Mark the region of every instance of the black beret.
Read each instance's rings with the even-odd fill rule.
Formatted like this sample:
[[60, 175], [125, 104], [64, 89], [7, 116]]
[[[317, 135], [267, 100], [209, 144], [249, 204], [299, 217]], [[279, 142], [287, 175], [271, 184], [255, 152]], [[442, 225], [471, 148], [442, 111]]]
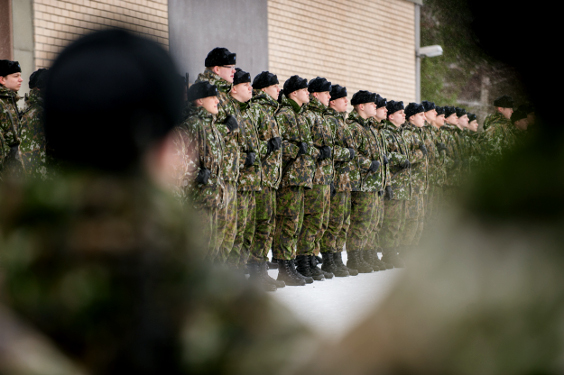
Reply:
[[445, 115], [445, 111], [444, 107], [436, 106], [435, 109], [437, 113], [437, 115]]
[[18, 61], [4, 60], [0, 60], [0, 76], [6, 76], [15, 73], [21, 72], [21, 68], [19, 63]]
[[425, 112], [430, 111], [437, 108], [434, 102], [426, 101], [427, 100], [423, 101], [422, 102], [421, 104], [423, 105], [424, 109]]
[[386, 98], [381, 97], [379, 94], [376, 94], [376, 100], [375, 98], [376, 107], [378, 108], [385, 107], [387, 106], [387, 102]]
[[477, 118], [476, 114], [470, 113], [468, 113], [469, 122], [471, 122], [475, 120], [477, 120]]
[[251, 82], [251, 77], [250, 73], [246, 72], [239, 68], [236, 68], [236, 73], [235, 71], [233, 85], [237, 85], [243, 83]]
[[262, 71], [259, 75], [255, 76], [255, 77], [252, 84], [253, 89], [255, 89], [259, 90], [263, 88], [271, 86], [275, 84], [279, 84], [279, 82], [277, 76], [267, 71]]
[[330, 99], [331, 101], [334, 100], [347, 96], [347, 91], [346, 87], [343, 87], [339, 85], [332, 85], [330, 95], [331, 95]]
[[227, 48], [217, 47], [210, 51], [205, 60], [205, 66], [208, 67], [220, 66], [231, 65], [236, 65], [236, 54], [230, 52]]
[[41, 68], [32, 73], [29, 80], [29, 88], [32, 89], [37, 87], [41, 90], [45, 89], [45, 84], [48, 70], [44, 68]]
[[514, 122], [527, 118], [527, 112], [523, 110], [517, 110], [513, 112], [511, 116], [511, 121]]
[[456, 107], [455, 106], [457, 117], [463, 117], [463, 116], [468, 114], [466, 110], [464, 108]]
[[494, 100], [494, 107], [511, 108], [513, 108], [514, 104], [512, 97], [505, 95], [502, 96]]
[[365, 90], [360, 90], [354, 94], [351, 100], [351, 104], [354, 105], [362, 104], [366, 103], [375, 102], [376, 98], [376, 94]]
[[520, 110], [524, 111], [528, 114], [536, 112], [534, 106], [530, 103], [525, 103], [520, 105], [519, 104], [518, 110]]
[[447, 118], [453, 114], [456, 114], [456, 108], [453, 106], [446, 106], [444, 107], [445, 117]]
[[286, 80], [283, 86], [283, 92], [286, 97], [289, 97], [289, 94], [295, 91], [308, 87], [308, 83], [307, 79], [299, 77], [298, 75], [293, 75], [295, 76], [291, 76], [288, 80]]
[[308, 90], [310, 93], [319, 92], [330, 92], [331, 90], [331, 82], [330, 82], [326, 79], [321, 77], [317, 77], [309, 81]]
[[407, 119], [408, 119], [415, 114], [425, 112], [425, 110], [422, 104], [412, 102], [412, 103], [407, 104], [409, 105], [405, 108], [405, 114]]
[[189, 101], [193, 101], [199, 99], [218, 95], [218, 91], [215, 85], [210, 84], [208, 81], [201, 81], [192, 85], [188, 90], [187, 96]]
[[404, 109], [404, 106], [402, 101], [397, 102], [393, 100], [390, 101], [389, 100], [386, 106], [386, 107], [388, 110], [388, 115], [390, 115], [396, 112]]

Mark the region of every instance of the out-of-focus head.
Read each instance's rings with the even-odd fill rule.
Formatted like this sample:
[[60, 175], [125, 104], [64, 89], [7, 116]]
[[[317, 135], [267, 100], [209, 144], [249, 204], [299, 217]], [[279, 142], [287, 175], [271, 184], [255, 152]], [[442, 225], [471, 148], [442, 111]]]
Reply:
[[48, 152], [61, 161], [79, 167], [118, 172], [129, 170], [136, 166], [151, 146], [162, 140], [181, 118], [182, 104], [182, 88], [178, 78], [179, 74], [169, 54], [157, 43], [122, 30], [114, 29], [95, 32], [78, 39], [62, 51], [49, 71], [45, 93], [45, 132], [48, 145]]
[[49, 69], [41, 68], [32, 73], [29, 79], [29, 88], [31, 89], [36, 88], [40, 90], [44, 90], [47, 78], [48, 70]]

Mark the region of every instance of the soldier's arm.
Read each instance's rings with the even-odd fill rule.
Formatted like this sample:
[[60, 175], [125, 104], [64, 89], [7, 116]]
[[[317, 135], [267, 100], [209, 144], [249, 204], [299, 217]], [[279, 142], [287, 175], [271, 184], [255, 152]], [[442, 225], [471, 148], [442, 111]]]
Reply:
[[294, 119], [289, 119], [287, 114], [281, 112], [276, 115], [276, 120], [279, 126], [282, 140], [282, 153], [284, 162], [286, 162], [296, 158], [299, 152], [299, 148], [296, 143], [291, 134], [292, 126], [292, 120]]
[[329, 118], [326, 123], [328, 127], [332, 132], [333, 137], [334, 141], [333, 148], [333, 157], [334, 161], [350, 161], [350, 153], [343, 141], [344, 136], [342, 130], [339, 126], [337, 119], [333, 118]]
[[366, 141], [364, 131], [360, 125], [355, 125], [351, 130], [357, 146], [355, 152], [355, 158], [357, 161], [360, 168], [366, 171], [368, 171], [372, 163], [372, 159], [369, 156], [367, 149]]

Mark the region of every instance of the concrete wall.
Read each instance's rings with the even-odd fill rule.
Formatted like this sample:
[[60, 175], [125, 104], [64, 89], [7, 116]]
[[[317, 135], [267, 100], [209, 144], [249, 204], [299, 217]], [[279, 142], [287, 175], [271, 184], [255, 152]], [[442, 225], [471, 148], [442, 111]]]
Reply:
[[182, 74], [188, 72], [192, 84], [199, 73], [203, 72], [205, 59], [209, 51], [216, 47], [224, 47], [237, 54], [237, 66], [251, 73], [252, 77], [264, 70], [268, 69], [268, 25], [267, 0], [241, 0], [237, 1], [225, 0], [169, 0], [169, 22], [170, 50]]
[[[13, 54], [14, 60], [19, 61], [22, 71], [23, 82], [19, 94], [22, 97], [29, 92], [29, 77], [35, 71], [34, 50], [33, 22], [29, 21], [33, 19], [33, 4], [32, 0], [13, 0], [12, 4], [13, 26]], [[21, 108], [24, 104], [23, 99], [18, 104]]]
[[12, 0], [0, 0], [0, 59], [13, 60], [13, 50], [12, 27]]

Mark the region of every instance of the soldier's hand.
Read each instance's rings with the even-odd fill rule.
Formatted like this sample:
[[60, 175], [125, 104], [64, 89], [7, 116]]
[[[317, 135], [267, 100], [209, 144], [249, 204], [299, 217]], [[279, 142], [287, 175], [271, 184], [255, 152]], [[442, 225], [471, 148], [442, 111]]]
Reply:
[[305, 142], [299, 142], [298, 146], [299, 148], [299, 150], [298, 155], [302, 155], [307, 153], [308, 151], [308, 144]]
[[330, 197], [332, 198], [337, 194], [336, 189], [333, 182], [331, 182], [330, 187]]
[[383, 161], [384, 165], [386, 165], [390, 162], [389, 161], [386, 155], [384, 154], [382, 154]]
[[393, 199], [393, 190], [391, 186], [386, 186], [385, 189], [385, 194], [384, 198], [389, 200]]
[[268, 153], [279, 150], [281, 147], [281, 142], [282, 142], [280, 137], [273, 137], [268, 141], [267, 148]]
[[355, 154], [355, 150], [352, 148], [348, 148], [350, 157], [350, 161], [351, 160], [354, 158]]
[[407, 160], [405, 160], [401, 162], [400, 161], [400, 166], [402, 169], [406, 169], [411, 167], [411, 165], [410, 161], [406, 159]]
[[9, 152], [7, 156], [7, 160], [12, 161], [21, 161], [21, 159], [19, 151], [19, 146], [17, 145], [15, 146], [11, 146]]
[[370, 166], [369, 171], [370, 172], [375, 172], [379, 169], [380, 165], [380, 162], [377, 160], [373, 160]]
[[385, 190], [379, 190], [378, 193], [378, 197], [381, 197], [385, 192]]
[[318, 157], [319, 160], [323, 160], [327, 159], [331, 157], [331, 148], [328, 146], [321, 146], [323, 147], [319, 148], [320, 153]]
[[208, 181], [211, 174], [211, 172], [210, 170], [206, 168], [202, 168], [198, 173], [198, 175], [196, 179], [196, 182], [200, 184], [207, 184]]
[[426, 155], [427, 157], [428, 153], [427, 149], [424, 143], [420, 141], [419, 148], [422, 152], [425, 157]]
[[226, 125], [230, 132], [232, 132], [235, 130], [239, 128], [238, 122], [237, 121], [235, 117], [231, 115], [228, 115], [225, 120], [224, 123]]
[[250, 167], [250, 166], [254, 165], [254, 164], [256, 157], [256, 153], [254, 152], [248, 152], [246, 158], [244, 166], [246, 167]]

